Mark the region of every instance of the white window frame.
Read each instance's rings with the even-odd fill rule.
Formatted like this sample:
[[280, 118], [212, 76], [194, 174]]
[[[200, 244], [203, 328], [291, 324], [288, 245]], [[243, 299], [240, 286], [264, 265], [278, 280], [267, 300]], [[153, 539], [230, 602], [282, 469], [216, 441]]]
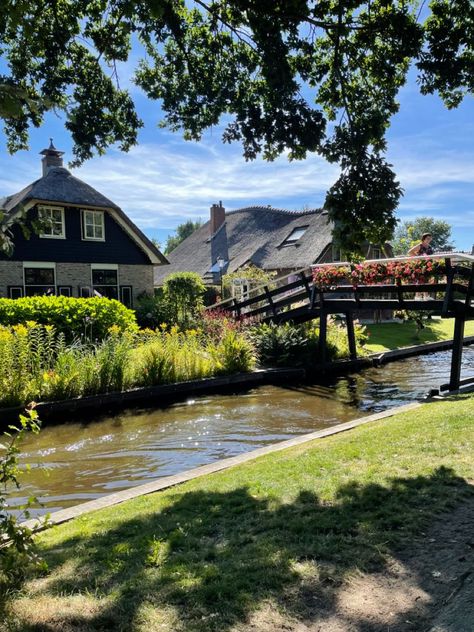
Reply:
[[26, 296], [26, 287], [44, 287], [44, 285], [36, 285], [26, 284], [25, 271], [26, 268], [34, 268], [49, 269], [53, 269], [54, 273], [54, 284], [50, 287], [54, 287], [54, 294], [58, 293], [57, 292], [57, 284], [56, 263], [54, 262], [23, 261], [23, 284], [24, 296]]
[[18, 298], [23, 298], [24, 296], [24, 286], [20, 285], [16, 285], [14, 286], [8, 286], [8, 298], [13, 299], [12, 293], [16, 290], [19, 291], [20, 296], [16, 297], [15, 301]]
[[[96, 241], [105, 242], [105, 222], [104, 211], [93, 210], [89, 209], [81, 209], [81, 213], [82, 239], [89, 241]], [[100, 224], [102, 232], [102, 236], [100, 237], [95, 236], [96, 221], [94, 221], [92, 225], [94, 229], [94, 237], [87, 236], [86, 227], [86, 214], [91, 214], [95, 217], [101, 217]]]
[[38, 217], [40, 221], [44, 220], [44, 219], [53, 221], [51, 218], [45, 218], [43, 215], [45, 211], [60, 211], [61, 215], [62, 231], [60, 235], [47, 234], [42, 232], [39, 236], [42, 238], [51, 239], [66, 239], [65, 214], [65, 210], [63, 207], [42, 205], [38, 207]]
[[121, 299], [120, 298], [120, 283], [119, 268], [118, 264], [91, 264], [91, 277], [90, 275], [91, 283], [90, 287], [93, 296], [94, 294], [93, 271], [96, 270], [113, 270], [117, 272], [117, 285], [112, 285], [108, 287], [117, 287], [117, 300]]
[[310, 225], [304, 225], [302, 226], [298, 226], [293, 228], [289, 234], [283, 241], [279, 246], [293, 245], [297, 243], [306, 233]]

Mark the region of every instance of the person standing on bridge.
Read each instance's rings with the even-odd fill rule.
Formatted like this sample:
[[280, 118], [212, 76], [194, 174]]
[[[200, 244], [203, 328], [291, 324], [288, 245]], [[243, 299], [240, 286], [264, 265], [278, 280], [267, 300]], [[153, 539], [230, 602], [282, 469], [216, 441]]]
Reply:
[[[432, 233], [424, 233], [421, 238], [421, 242], [412, 247], [408, 252], [408, 256], [417, 256], [432, 255], [434, 251], [430, 244], [432, 240]], [[415, 293], [415, 300], [426, 300], [432, 298], [429, 293]]]
[[412, 247], [408, 252], [408, 256], [414, 256], [431, 255], [434, 253], [433, 249], [430, 244], [432, 240], [432, 233], [424, 233], [421, 238], [421, 242]]

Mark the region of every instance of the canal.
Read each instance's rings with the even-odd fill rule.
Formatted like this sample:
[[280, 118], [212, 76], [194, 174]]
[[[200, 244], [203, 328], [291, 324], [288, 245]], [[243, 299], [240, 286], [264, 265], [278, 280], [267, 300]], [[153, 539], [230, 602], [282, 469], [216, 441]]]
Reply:
[[[70, 422], [46, 427], [37, 435], [29, 435], [22, 446], [23, 462], [31, 465], [31, 471], [21, 478], [21, 496], [13, 494], [10, 503], [16, 507], [32, 494], [40, 499], [42, 507], [31, 515], [39, 515], [74, 505], [133, 486], [306, 433], [325, 428], [398, 405], [423, 398], [431, 387], [444, 383], [449, 374], [450, 352], [441, 352], [396, 362], [377, 368], [371, 368], [356, 374], [337, 378], [324, 384], [281, 387], [265, 386], [231, 395], [219, 395], [196, 398], [160, 409], [130, 410], [114, 416], [84, 423]], [[463, 374], [474, 373], [474, 348], [467, 347], [463, 355]]]

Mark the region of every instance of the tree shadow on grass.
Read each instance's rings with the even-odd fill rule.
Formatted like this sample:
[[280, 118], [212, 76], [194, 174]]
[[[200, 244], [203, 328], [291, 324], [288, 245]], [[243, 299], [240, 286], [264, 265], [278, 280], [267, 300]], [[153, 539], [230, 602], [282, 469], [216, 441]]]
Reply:
[[[294, 501], [287, 504], [252, 496], [245, 487], [226, 492], [196, 491], [176, 495], [163, 510], [118, 524], [115, 528], [86, 537], [75, 537], [44, 553], [52, 573], [41, 590], [41, 595], [66, 600], [74, 595], [85, 594], [105, 597], [98, 612], [86, 617], [79, 613], [63, 613], [59, 628], [57, 618], [37, 624], [24, 623], [20, 629], [31, 632], [61, 630], [93, 631], [97, 630], [132, 631], [151, 615], [149, 629], [195, 632], [223, 632], [238, 624], [244, 624], [267, 599], [280, 605], [289, 616], [308, 621], [318, 617], [316, 604], [323, 604], [325, 616], [335, 611], [341, 581], [347, 572], [362, 570], [368, 573], [383, 569], [386, 554], [396, 555], [398, 549], [432, 521], [438, 512], [451, 508], [472, 493], [472, 488], [449, 469], [440, 468], [430, 476], [393, 479], [389, 486], [348, 484], [341, 487], [333, 504], [325, 504], [310, 490], [302, 491]], [[311, 584], [311, 600], [304, 594], [306, 578], [300, 568], [309, 566], [318, 577]], [[171, 623], [160, 625], [151, 612], [171, 613]], [[379, 632], [380, 628], [352, 621], [354, 630]]]

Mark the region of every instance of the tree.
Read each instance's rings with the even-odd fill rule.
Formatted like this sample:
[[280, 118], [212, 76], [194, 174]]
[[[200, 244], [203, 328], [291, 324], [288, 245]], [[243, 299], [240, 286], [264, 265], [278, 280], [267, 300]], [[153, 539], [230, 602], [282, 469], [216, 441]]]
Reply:
[[356, 250], [364, 240], [382, 244], [391, 237], [396, 224], [395, 213], [402, 191], [386, 158], [386, 130], [399, 107], [397, 96], [411, 66], [416, 68], [422, 94], [438, 92], [448, 108], [456, 107], [474, 88], [474, 3], [464, 0], [382, 0], [81, 0], [43, 0], [33, 3], [28, 0], [3, 0], [0, 7], [0, 48], [8, 66], [0, 80], [0, 114], [5, 121], [9, 150], [26, 148], [29, 125], [39, 126], [47, 109], [63, 111], [74, 142], [75, 165], [116, 143], [125, 151], [136, 142], [141, 123], [129, 92], [119, 86], [119, 63], [129, 60], [132, 41], [146, 53], [136, 69], [134, 80], [150, 99], [158, 99], [165, 114], [163, 125], [182, 131], [186, 139], [199, 140], [204, 130], [224, 120], [223, 142], [241, 141], [246, 160], [262, 154], [268, 161], [285, 152], [291, 159], [302, 159], [312, 151], [341, 166], [341, 175], [328, 192], [326, 205], [330, 219], [335, 223], [335, 237], [346, 251]]
[[168, 236], [165, 249], [164, 254], [169, 254], [173, 250], [183, 241], [189, 236], [196, 230], [202, 226], [202, 221], [198, 220], [194, 222], [191, 220], [189, 220], [184, 223], [179, 225], [176, 230], [176, 235], [172, 236]]
[[431, 244], [434, 250], [439, 250], [443, 251], [450, 250], [454, 247], [450, 240], [451, 236], [451, 226], [447, 222], [430, 217], [419, 217], [412, 221], [406, 221], [400, 224], [396, 229], [392, 243], [393, 251], [395, 256], [402, 255], [406, 255], [409, 249], [421, 240], [421, 236], [425, 233], [431, 233], [433, 237]]
[[203, 306], [203, 298], [206, 288], [201, 278], [197, 273], [191, 272], [177, 272], [169, 275], [165, 278], [163, 286], [163, 297], [169, 306], [171, 319], [173, 323], [185, 328], [193, 324]]

